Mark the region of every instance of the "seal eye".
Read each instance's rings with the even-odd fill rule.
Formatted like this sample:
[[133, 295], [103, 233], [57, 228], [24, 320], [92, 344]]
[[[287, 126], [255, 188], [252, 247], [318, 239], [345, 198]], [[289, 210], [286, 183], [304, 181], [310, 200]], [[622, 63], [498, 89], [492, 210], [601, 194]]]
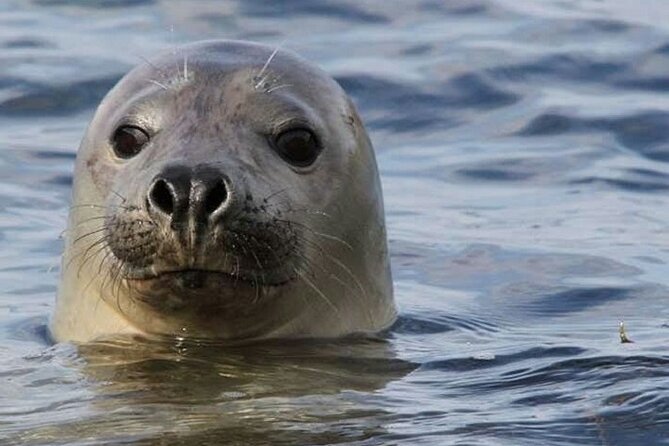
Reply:
[[284, 131], [275, 138], [275, 146], [277, 151], [282, 158], [294, 165], [300, 167], [305, 167], [310, 165], [314, 162], [321, 150], [321, 147], [316, 137], [312, 131], [302, 128], [297, 128]]
[[149, 138], [147, 132], [138, 127], [134, 126], [125, 125], [116, 129], [113, 135], [112, 140], [113, 148], [116, 155], [121, 158], [126, 159], [132, 158], [140, 152], [144, 145], [148, 144]]

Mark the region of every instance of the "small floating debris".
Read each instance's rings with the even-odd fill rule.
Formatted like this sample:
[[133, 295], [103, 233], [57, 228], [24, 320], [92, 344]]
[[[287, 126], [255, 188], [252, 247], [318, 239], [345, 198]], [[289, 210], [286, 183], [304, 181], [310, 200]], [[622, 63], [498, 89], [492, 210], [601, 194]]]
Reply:
[[621, 343], [632, 343], [635, 342], [628, 338], [628, 337], [625, 330], [624, 322], [622, 320], [619, 325], [619, 334]]
[[491, 361], [495, 359], [495, 355], [493, 353], [485, 352], [482, 352], [472, 355], [472, 359], [476, 360], [485, 361]]

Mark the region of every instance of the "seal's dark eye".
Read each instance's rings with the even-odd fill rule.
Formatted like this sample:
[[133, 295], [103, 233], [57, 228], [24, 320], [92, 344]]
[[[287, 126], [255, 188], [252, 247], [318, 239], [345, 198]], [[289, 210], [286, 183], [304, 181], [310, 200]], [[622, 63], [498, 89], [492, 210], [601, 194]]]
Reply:
[[143, 147], [149, 140], [149, 136], [147, 132], [136, 126], [131, 126], [125, 125], [116, 129], [112, 138], [112, 143], [115, 154], [119, 157], [124, 159], [128, 159], [138, 154]]
[[312, 131], [302, 128], [297, 128], [284, 131], [275, 138], [274, 143], [276, 149], [280, 156], [293, 165], [300, 167], [306, 167], [314, 162], [321, 150], [321, 146]]

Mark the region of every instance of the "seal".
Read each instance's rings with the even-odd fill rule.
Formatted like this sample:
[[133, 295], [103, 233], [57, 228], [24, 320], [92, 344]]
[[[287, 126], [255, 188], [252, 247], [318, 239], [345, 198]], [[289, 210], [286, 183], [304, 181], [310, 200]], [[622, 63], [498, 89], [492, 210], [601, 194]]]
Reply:
[[328, 75], [291, 52], [241, 41], [206, 41], [183, 46], [136, 67], [123, 77], [101, 102], [83, 138], [76, 159], [72, 196], [56, 306], [49, 324], [55, 340], [81, 342], [122, 334], [152, 335], [226, 342], [282, 338], [336, 337], [359, 332], [376, 332], [389, 326], [396, 317], [384, 219], [382, 194], [373, 148], [356, 109], [341, 87]]

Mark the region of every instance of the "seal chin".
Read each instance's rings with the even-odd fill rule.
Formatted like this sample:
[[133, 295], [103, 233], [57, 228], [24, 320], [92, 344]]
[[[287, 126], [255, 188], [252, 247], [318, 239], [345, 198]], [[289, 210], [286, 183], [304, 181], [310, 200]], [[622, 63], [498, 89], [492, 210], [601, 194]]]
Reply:
[[195, 270], [186, 270], [170, 273], [167, 274], [175, 275], [175, 280], [181, 287], [189, 289], [199, 289], [204, 287], [208, 280], [208, 276], [212, 274], [224, 275], [223, 279], [231, 279], [231, 276], [224, 273], [213, 273], [205, 271]]

